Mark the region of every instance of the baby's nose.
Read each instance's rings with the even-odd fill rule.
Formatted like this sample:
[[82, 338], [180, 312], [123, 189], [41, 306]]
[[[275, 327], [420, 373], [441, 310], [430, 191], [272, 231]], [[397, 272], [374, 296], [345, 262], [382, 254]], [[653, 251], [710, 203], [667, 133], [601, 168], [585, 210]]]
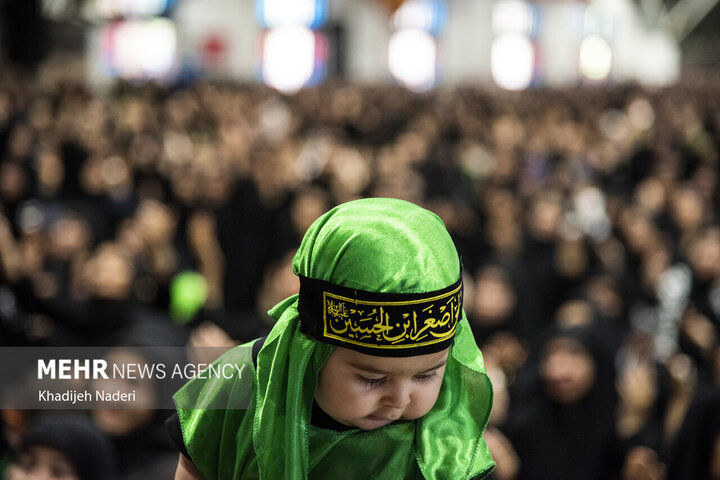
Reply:
[[387, 389], [383, 401], [384, 405], [394, 408], [404, 408], [411, 403], [411, 390], [405, 382], [393, 382]]

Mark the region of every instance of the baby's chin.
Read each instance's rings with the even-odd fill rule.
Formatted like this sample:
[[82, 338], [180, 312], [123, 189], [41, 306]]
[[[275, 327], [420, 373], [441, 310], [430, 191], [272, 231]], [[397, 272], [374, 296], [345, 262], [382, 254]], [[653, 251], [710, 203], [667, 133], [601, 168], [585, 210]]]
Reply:
[[355, 421], [355, 426], [363, 430], [373, 430], [391, 424], [399, 419], [383, 418], [370, 415]]
[[383, 427], [393, 423], [400, 423], [415, 419], [403, 417], [397, 418], [391, 418], [374, 415], [369, 415], [354, 421], [352, 426], [368, 431]]

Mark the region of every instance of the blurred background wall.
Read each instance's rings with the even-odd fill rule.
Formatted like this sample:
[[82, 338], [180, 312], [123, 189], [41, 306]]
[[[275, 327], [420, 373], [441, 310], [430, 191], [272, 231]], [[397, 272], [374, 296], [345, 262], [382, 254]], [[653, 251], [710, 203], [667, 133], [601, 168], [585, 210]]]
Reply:
[[467, 84], [495, 85], [511, 91], [543, 86], [559, 87], [632, 81], [647, 85], [666, 85], [678, 80], [683, 72], [699, 72], [720, 64], [720, 8], [715, 0], [369, 0], [3, 0], [0, 18], [0, 47], [6, 60], [33, 68], [42, 60], [51, 65], [54, 58], [67, 72], [73, 64], [96, 88], [103, 88], [119, 77], [135, 81], [155, 79], [166, 83], [204, 78], [265, 82], [285, 92], [339, 78], [368, 83], [398, 83], [420, 92], [434, 87]]

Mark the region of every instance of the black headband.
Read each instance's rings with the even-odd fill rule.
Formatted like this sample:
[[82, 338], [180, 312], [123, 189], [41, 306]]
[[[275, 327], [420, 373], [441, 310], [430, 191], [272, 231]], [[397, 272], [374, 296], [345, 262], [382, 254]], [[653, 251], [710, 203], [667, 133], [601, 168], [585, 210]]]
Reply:
[[457, 324], [462, 317], [462, 304], [463, 292], [461, 275], [457, 282], [441, 290], [419, 293], [381, 293], [358, 290], [319, 280], [300, 276], [300, 290], [298, 308], [302, 331], [320, 341], [344, 347], [368, 354], [382, 356], [411, 356], [432, 353], [446, 349], [452, 344]]

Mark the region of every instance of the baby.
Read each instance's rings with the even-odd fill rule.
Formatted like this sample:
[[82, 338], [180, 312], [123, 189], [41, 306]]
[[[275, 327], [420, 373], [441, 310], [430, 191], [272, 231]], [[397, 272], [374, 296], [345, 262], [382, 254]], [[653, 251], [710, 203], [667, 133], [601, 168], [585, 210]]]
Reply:
[[[300, 292], [277, 305], [268, 313], [278, 321], [267, 338], [252, 342], [252, 404], [250, 408], [206, 408], [210, 399], [222, 398], [230, 406], [234, 398], [248, 393], [235, 382], [191, 382], [174, 396], [179, 411], [171, 431], [182, 453], [175, 479], [303, 479], [307, 478], [440, 479], [472, 479], [487, 476], [494, 464], [482, 437], [492, 405], [492, 389], [462, 308], [462, 272], [458, 254], [443, 223], [432, 213], [406, 201], [379, 198], [358, 200], [337, 206], [315, 221], [306, 234], [292, 264], [300, 280]], [[237, 347], [221, 358], [221, 362], [242, 362], [248, 347]]]

